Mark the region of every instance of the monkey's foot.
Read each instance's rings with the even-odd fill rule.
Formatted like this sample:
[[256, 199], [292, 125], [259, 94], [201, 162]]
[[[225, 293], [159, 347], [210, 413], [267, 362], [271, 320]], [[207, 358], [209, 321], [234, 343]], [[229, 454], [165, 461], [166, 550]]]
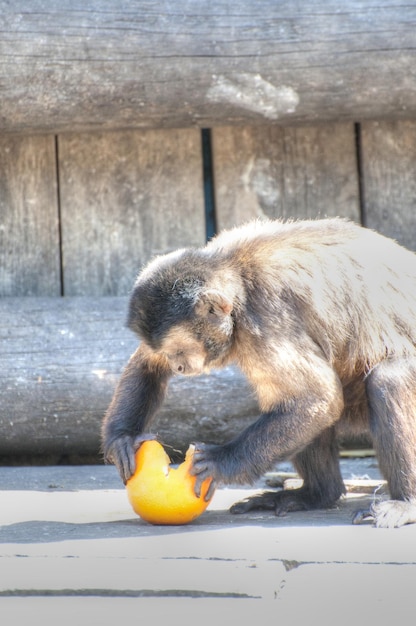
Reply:
[[363, 511], [358, 511], [353, 518], [353, 524], [359, 524], [371, 521], [377, 528], [397, 528], [410, 523], [416, 523], [416, 501], [387, 500], [373, 504], [369, 510]]
[[261, 494], [252, 496], [242, 501], [236, 503], [230, 508], [230, 512], [234, 514], [240, 514], [255, 510], [273, 510], [277, 516], [283, 516], [289, 512], [322, 508], [326, 508], [334, 503], [325, 503], [313, 496], [309, 490], [301, 488], [297, 489], [291, 489], [274, 492], [265, 492]]
[[264, 492], [264, 493], [257, 495], [252, 496], [245, 499], [236, 503], [231, 506], [230, 511], [233, 514], [242, 514], [252, 510], [274, 510], [276, 505], [276, 492]]

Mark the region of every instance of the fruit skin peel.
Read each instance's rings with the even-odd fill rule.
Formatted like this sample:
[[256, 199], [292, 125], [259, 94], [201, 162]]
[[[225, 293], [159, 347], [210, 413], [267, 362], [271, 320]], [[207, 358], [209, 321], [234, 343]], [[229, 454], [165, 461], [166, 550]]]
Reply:
[[179, 525], [191, 522], [204, 512], [210, 501], [204, 500], [212, 479], [207, 479], [202, 486], [200, 498], [195, 495], [194, 486], [196, 478], [189, 473], [194, 452], [194, 446], [190, 446], [186, 453], [185, 460], [177, 468], [171, 467], [169, 457], [160, 443], [154, 439], [142, 443], [136, 454], [136, 470], [133, 476], [126, 482], [126, 488], [129, 501], [133, 509], [143, 520], [156, 525]]

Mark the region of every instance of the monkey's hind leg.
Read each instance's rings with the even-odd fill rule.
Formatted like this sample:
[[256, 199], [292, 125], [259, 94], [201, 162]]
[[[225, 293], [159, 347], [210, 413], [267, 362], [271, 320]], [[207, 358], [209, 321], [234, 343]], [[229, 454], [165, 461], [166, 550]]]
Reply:
[[325, 431], [303, 450], [292, 459], [296, 469], [304, 482], [302, 487], [295, 489], [290, 489], [273, 492], [266, 491], [262, 494], [253, 496], [235, 504], [230, 509], [231, 513], [239, 514], [254, 510], [274, 510], [275, 514], [279, 516], [284, 515], [288, 512], [293, 511], [331, 508], [345, 491], [345, 487], [340, 472], [338, 456], [338, 448], [336, 444], [334, 431], [332, 428]]
[[[411, 523], [416, 523], [416, 358], [402, 359], [388, 359], [376, 366], [367, 379], [367, 390], [370, 412], [370, 426], [380, 469], [388, 483], [391, 499], [375, 502], [371, 508], [369, 515], [374, 521], [375, 526], [386, 528], [398, 527]], [[369, 517], [361, 512], [354, 519], [355, 524]]]

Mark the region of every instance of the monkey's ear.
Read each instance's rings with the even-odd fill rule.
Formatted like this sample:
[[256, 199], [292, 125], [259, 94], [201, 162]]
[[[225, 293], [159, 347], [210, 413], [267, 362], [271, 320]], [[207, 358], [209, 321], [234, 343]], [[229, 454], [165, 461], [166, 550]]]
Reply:
[[200, 294], [195, 304], [195, 313], [201, 317], [209, 317], [222, 319], [230, 314], [233, 308], [232, 302], [221, 292], [217, 290], [207, 290]]

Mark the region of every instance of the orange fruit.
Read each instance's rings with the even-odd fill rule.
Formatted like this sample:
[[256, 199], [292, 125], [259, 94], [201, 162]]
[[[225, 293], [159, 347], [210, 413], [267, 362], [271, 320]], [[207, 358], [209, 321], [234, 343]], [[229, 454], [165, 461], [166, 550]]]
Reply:
[[197, 478], [189, 473], [194, 452], [194, 446], [190, 446], [187, 451], [184, 462], [176, 468], [170, 467], [170, 460], [162, 445], [157, 440], [150, 440], [142, 443], [136, 454], [136, 471], [126, 484], [128, 498], [135, 512], [144, 520], [153, 524], [175, 525], [189, 523], [203, 513], [210, 502], [204, 500], [212, 479], [207, 479], [202, 483], [201, 495], [198, 499], [194, 492], [194, 485]]

